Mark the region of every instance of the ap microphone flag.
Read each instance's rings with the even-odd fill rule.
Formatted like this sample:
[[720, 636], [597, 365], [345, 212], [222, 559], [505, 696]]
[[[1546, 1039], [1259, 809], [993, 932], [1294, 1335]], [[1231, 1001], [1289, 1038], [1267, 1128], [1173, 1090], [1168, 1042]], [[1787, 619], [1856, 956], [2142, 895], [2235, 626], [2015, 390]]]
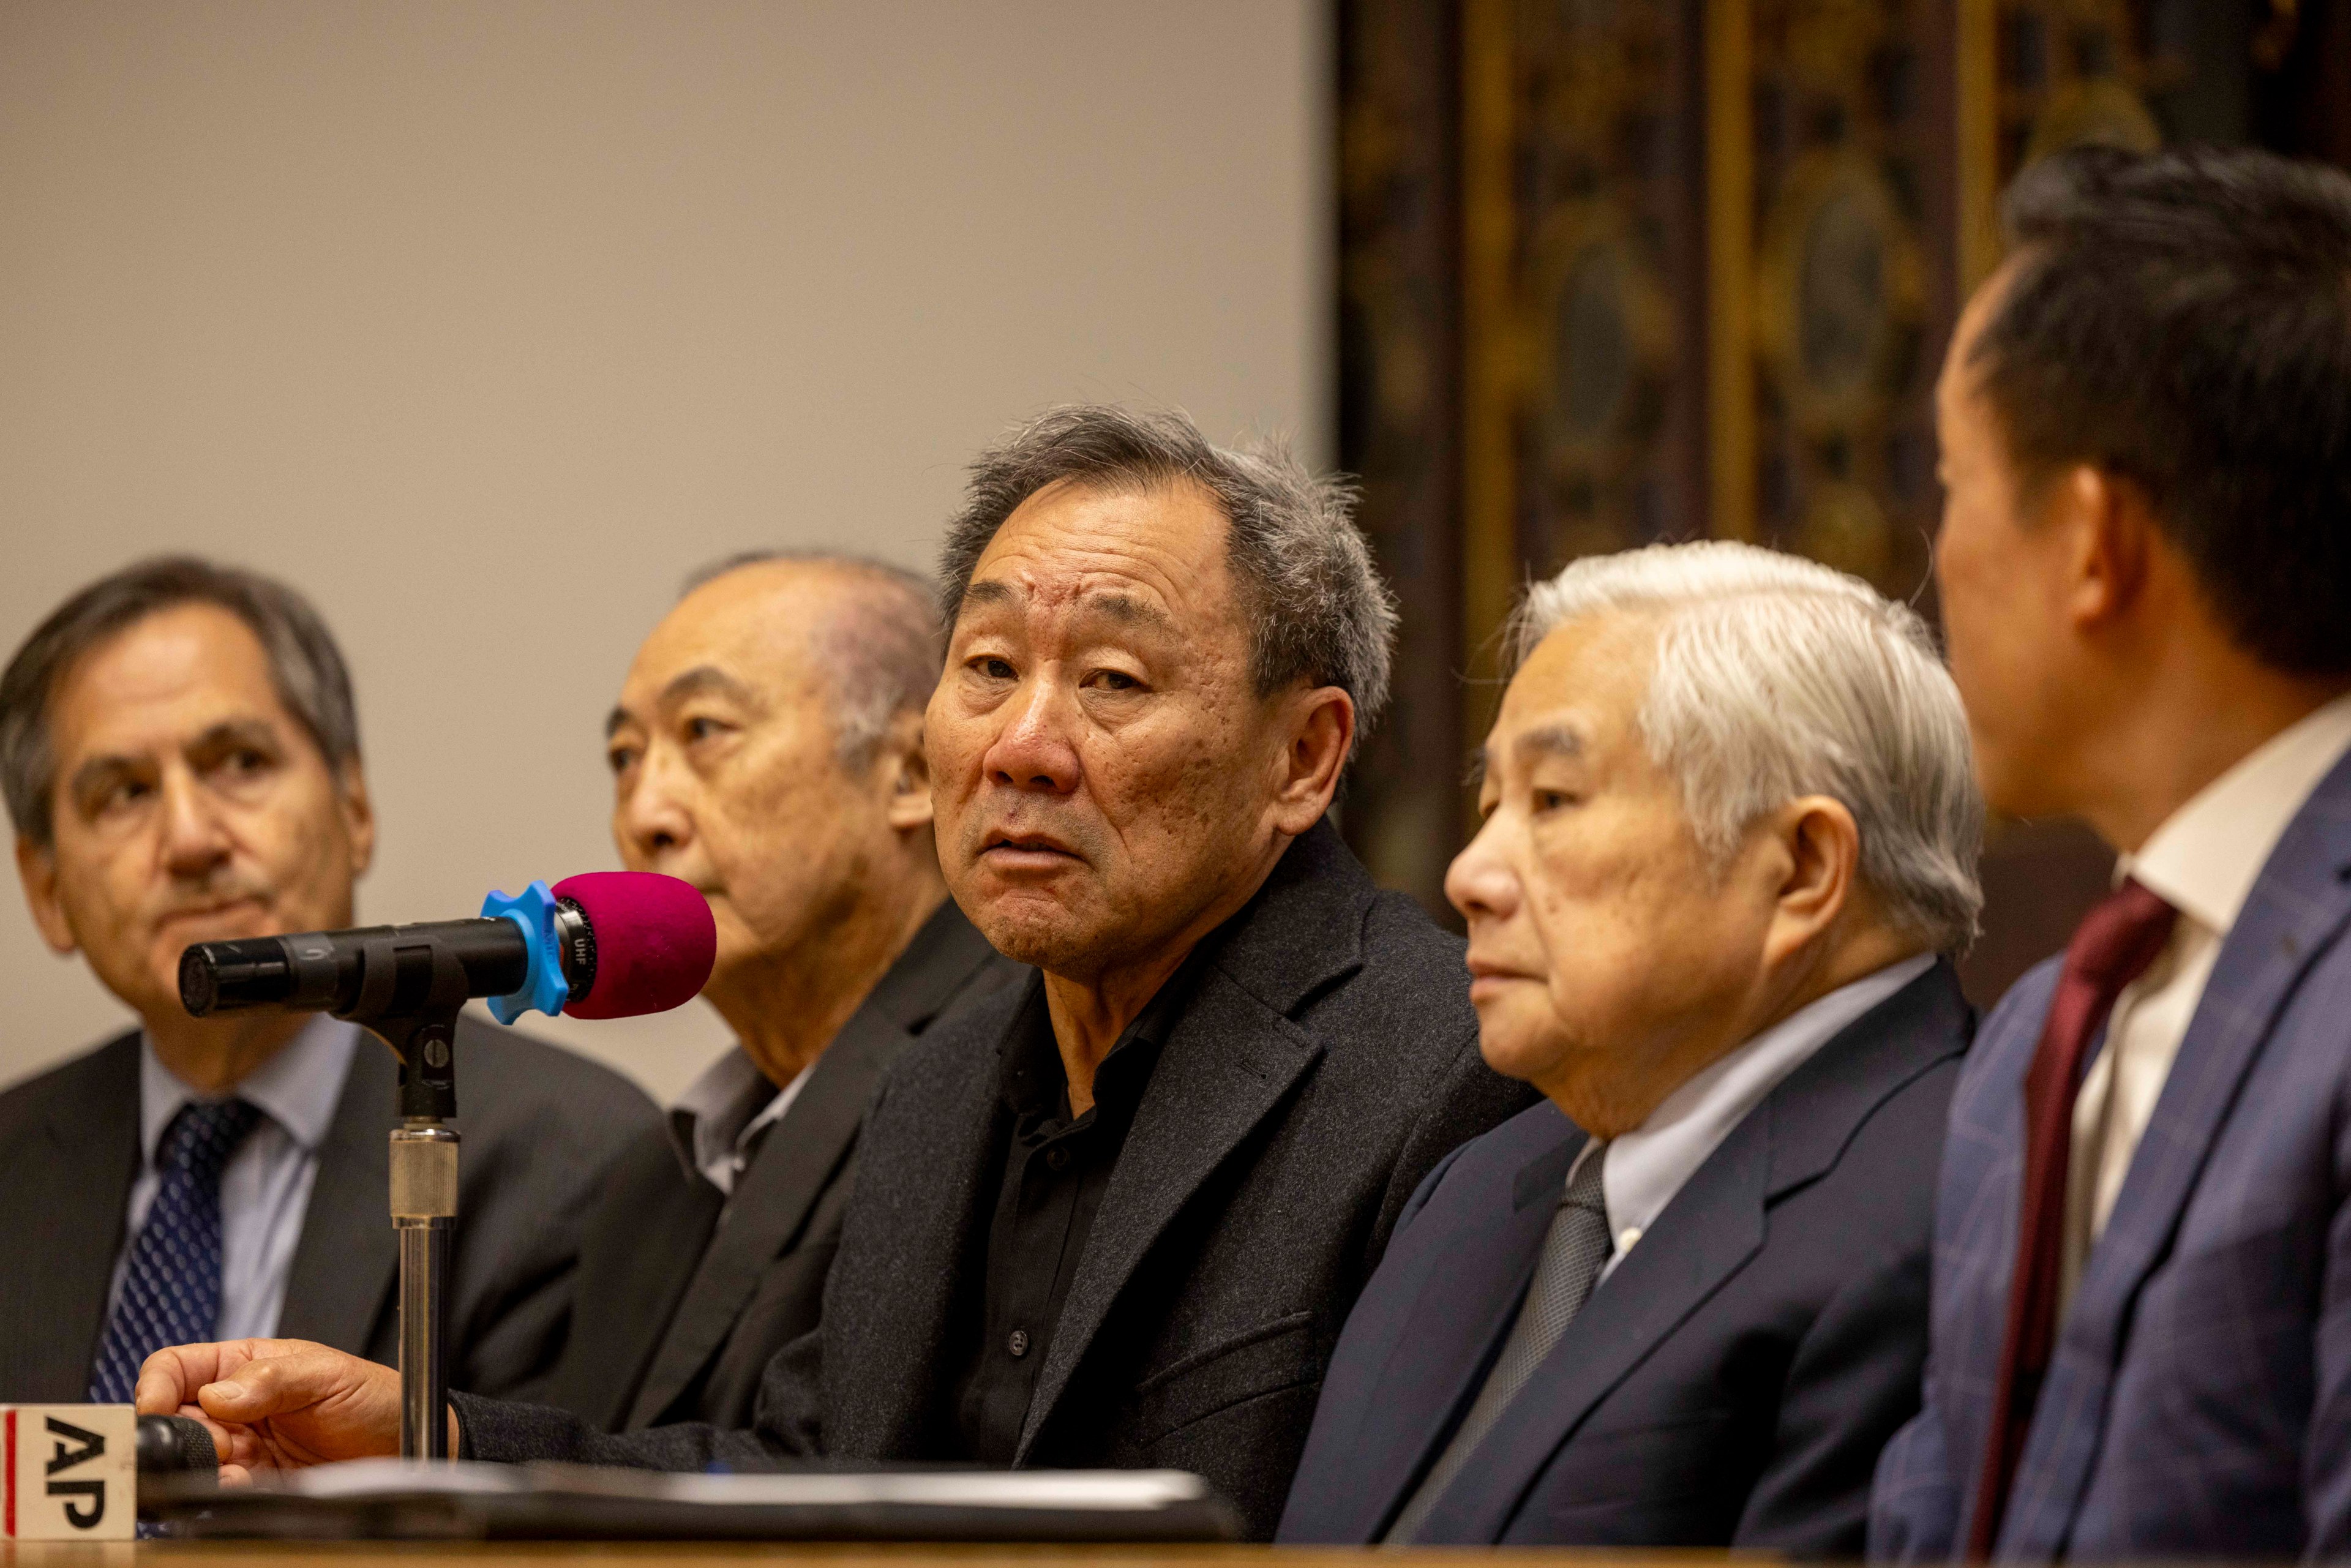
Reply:
[[130, 1405], [0, 1406], [0, 1541], [131, 1540], [136, 1527], [137, 1416]]

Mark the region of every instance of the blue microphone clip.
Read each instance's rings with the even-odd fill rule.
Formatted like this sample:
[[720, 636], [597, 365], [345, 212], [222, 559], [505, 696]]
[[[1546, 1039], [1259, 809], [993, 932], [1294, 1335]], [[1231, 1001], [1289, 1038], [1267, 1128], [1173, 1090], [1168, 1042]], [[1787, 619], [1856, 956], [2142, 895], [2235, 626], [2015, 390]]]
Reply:
[[489, 1010], [501, 1024], [510, 1025], [533, 1008], [553, 1017], [560, 1015], [569, 998], [569, 988], [560, 960], [561, 945], [554, 927], [557, 902], [544, 881], [534, 881], [517, 896], [494, 891], [486, 897], [480, 912], [483, 917], [502, 917], [514, 922], [524, 934], [528, 955], [525, 985], [513, 993], [488, 999]]

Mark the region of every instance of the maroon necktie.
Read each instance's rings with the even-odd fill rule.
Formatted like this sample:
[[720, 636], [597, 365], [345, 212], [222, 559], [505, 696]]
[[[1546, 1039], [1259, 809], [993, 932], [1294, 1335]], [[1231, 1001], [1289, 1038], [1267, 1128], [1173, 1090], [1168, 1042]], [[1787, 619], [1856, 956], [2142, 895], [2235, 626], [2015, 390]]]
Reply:
[[1990, 1557], [2053, 1351], [2061, 1285], [2073, 1113], [2089, 1043], [2103, 1027], [2120, 991], [2146, 970], [2161, 950], [2173, 927], [2175, 909], [2137, 882], [2126, 881], [2086, 916], [2069, 943], [2058, 985], [2024, 1085], [2026, 1145], [2017, 1252], [1988, 1449], [1974, 1511], [1969, 1555], [1978, 1561]]

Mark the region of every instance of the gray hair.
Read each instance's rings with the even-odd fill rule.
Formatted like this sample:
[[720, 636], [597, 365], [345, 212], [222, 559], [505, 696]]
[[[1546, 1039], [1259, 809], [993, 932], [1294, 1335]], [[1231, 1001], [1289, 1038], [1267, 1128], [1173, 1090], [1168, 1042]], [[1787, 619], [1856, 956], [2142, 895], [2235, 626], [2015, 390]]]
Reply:
[[1857, 579], [1801, 559], [1738, 542], [1702, 541], [1586, 558], [1529, 591], [1510, 632], [1514, 665], [1553, 629], [1578, 618], [1612, 612], [1652, 615], [1661, 620], [1653, 674], [1636, 721], [1651, 758], [1675, 777], [1700, 847], [1724, 865], [1750, 825], [1790, 799], [1823, 794], [1845, 804], [1860, 829], [1860, 873], [1898, 924], [1947, 952], [1963, 949], [1973, 937], [1982, 898], [1976, 871], [1985, 811], [1972, 778], [1969, 731], [1958, 692], [1921, 618]]
[[1397, 616], [1392, 596], [1374, 570], [1368, 545], [1353, 520], [1354, 488], [1341, 477], [1311, 475], [1280, 442], [1228, 449], [1210, 444], [1188, 417], [1175, 411], [1132, 411], [1113, 405], [1072, 405], [1050, 409], [981, 453], [971, 464], [966, 502], [948, 525], [939, 573], [942, 614], [952, 624], [980, 557], [1008, 517], [1029, 497], [1061, 481], [1111, 490], [1196, 484], [1215, 499], [1229, 522], [1228, 554], [1249, 626], [1253, 681], [1262, 695], [1301, 681], [1344, 689], [1354, 702], [1358, 743], [1384, 708]]
[[782, 562], [819, 568], [841, 578], [844, 590], [820, 624], [809, 628], [810, 648], [831, 683], [837, 757], [844, 769], [855, 774], [872, 765], [899, 713], [924, 711], [937, 683], [944, 657], [944, 642], [930, 585], [921, 575], [877, 559], [847, 553], [792, 550], [751, 550], [723, 559], [693, 573], [681, 588], [681, 598], [710, 581], [747, 567]]
[[56, 765], [47, 711], [57, 686], [79, 658], [150, 614], [188, 603], [211, 603], [238, 617], [263, 647], [277, 695], [333, 768], [358, 758], [360, 747], [356, 708], [346, 663], [319, 614], [301, 594], [272, 579], [192, 556], [166, 556], [140, 560], [90, 584], [65, 601], [32, 632], [0, 674], [0, 785], [16, 833], [46, 850], [55, 842], [52, 806]]

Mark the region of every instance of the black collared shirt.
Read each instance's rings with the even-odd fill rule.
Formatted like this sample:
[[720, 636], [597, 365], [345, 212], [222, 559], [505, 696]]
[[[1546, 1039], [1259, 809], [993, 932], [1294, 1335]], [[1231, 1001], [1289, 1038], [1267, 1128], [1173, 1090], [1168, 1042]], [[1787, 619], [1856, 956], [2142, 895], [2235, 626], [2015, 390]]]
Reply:
[[1003, 1041], [1004, 1084], [995, 1136], [998, 1199], [987, 1235], [978, 1333], [956, 1385], [953, 1426], [966, 1458], [1000, 1468], [1011, 1464], [1055, 1328], [1121, 1149], [1166, 1037], [1196, 984], [1197, 964], [1188, 959], [1124, 1031], [1096, 1071], [1093, 1105], [1081, 1115], [1071, 1115], [1066, 1080], [1040, 977]]

